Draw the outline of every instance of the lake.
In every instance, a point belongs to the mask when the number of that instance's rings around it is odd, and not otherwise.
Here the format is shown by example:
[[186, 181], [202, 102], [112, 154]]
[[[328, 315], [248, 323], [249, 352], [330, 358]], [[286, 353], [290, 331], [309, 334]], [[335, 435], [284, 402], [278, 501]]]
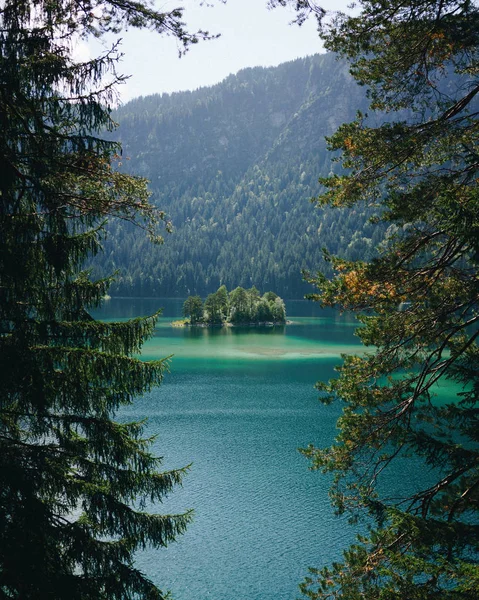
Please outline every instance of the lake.
[[354, 538], [345, 518], [334, 517], [328, 498], [329, 478], [308, 469], [308, 462], [297, 450], [311, 443], [321, 447], [332, 443], [339, 406], [322, 406], [313, 383], [331, 378], [342, 353], [360, 350], [359, 341], [354, 335], [356, 324], [351, 316], [323, 310], [310, 301], [292, 301], [286, 303], [290, 326], [270, 328], [172, 328], [171, 321], [181, 316], [182, 300], [134, 299], [110, 299], [97, 317], [120, 319], [153, 313], [160, 307], [165, 308], [153, 338], [144, 345], [143, 358], [150, 359], [172, 355], [171, 370], [161, 387], [135, 401], [133, 405], [122, 410], [118, 418], [133, 420], [149, 418], [146, 433], [158, 435], [153, 452], [164, 457], [165, 468], [176, 468], [191, 464], [191, 469], [184, 482], [157, 510], [164, 513], [195, 509], [194, 520], [185, 534], [167, 548], [142, 552], [137, 557], [137, 565], [163, 590], [171, 590], [174, 600], [286, 600], [299, 597], [298, 585], [306, 575], [309, 566], [318, 567], [341, 557], [341, 552]]

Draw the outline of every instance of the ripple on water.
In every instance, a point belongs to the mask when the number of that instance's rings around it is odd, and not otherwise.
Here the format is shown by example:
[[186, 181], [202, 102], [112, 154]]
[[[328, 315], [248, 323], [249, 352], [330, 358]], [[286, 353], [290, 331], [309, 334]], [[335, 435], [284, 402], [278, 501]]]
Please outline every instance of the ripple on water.
[[[353, 536], [345, 521], [334, 517], [328, 499], [329, 479], [308, 470], [308, 463], [296, 449], [312, 442], [324, 447], [335, 437], [336, 406], [321, 407], [313, 387], [316, 380], [330, 377], [341, 353], [357, 349], [350, 322], [344, 327], [334, 314], [328, 319], [301, 318], [281, 332], [202, 332], [198, 335], [162, 326], [146, 346], [143, 356], [149, 359], [174, 354], [170, 373], [160, 388], [138, 399], [118, 415], [121, 420], [148, 418], [145, 434], [158, 435], [154, 448], [156, 454], [164, 456], [164, 468], [176, 468], [193, 463], [184, 483], [156, 510], [167, 513], [195, 508], [194, 522], [177, 542], [162, 549], [149, 549], [137, 555], [137, 565], [163, 589], [171, 589], [176, 600], [292, 600], [299, 595], [298, 586], [310, 566], [320, 566], [340, 557], [341, 550]], [[148, 314], [150, 306], [144, 303], [139, 314]]]

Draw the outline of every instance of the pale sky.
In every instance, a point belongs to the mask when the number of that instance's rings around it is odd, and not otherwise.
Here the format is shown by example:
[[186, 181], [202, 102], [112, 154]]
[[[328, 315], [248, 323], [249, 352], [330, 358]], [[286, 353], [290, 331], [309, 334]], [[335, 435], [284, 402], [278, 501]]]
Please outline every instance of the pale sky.
[[[266, 0], [229, 0], [225, 6], [216, 0], [214, 7], [200, 6], [200, 0], [157, 0], [154, 6], [160, 10], [168, 10], [180, 6], [185, 7], [184, 19], [192, 30], [203, 29], [213, 33], [221, 33], [221, 39], [198, 43], [184, 57], [178, 59], [178, 48], [173, 38], [163, 37], [151, 32], [134, 30], [122, 32], [122, 51], [124, 55], [119, 71], [132, 77], [120, 89], [122, 102], [141, 95], [186, 90], [214, 84], [222, 80], [228, 75], [246, 67], [260, 66], [272, 66], [297, 58], [323, 51], [316, 29], [316, 21], [312, 18], [301, 27], [290, 24], [296, 14], [290, 9], [282, 7], [267, 11]], [[337, 9], [345, 6], [346, 2], [327, 1], [322, 4]], [[93, 45], [89, 48], [91, 54], [96, 51]]]

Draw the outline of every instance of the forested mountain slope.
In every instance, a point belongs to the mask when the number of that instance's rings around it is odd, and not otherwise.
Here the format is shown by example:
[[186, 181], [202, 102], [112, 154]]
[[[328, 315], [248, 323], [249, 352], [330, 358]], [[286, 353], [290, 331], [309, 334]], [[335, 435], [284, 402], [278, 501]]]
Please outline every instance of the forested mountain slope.
[[95, 266], [103, 275], [119, 269], [120, 273], [111, 293], [123, 295], [166, 296], [207, 295], [223, 284], [231, 289], [237, 286], [270, 289], [287, 298], [300, 297], [311, 288], [302, 281], [301, 268], [314, 269], [322, 265], [321, 247], [351, 258], [368, 257], [383, 235], [381, 230], [367, 222], [366, 211], [317, 209], [308, 201], [319, 192], [318, 178], [337, 168], [326, 148], [325, 136], [331, 134], [342, 122], [354, 119], [357, 110], [366, 108], [365, 93], [350, 78], [346, 64], [337, 61], [333, 55], [317, 55], [270, 68], [245, 69], [212, 87], [169, 95], [156, 95], [133, 100], [117, 111], [116, 118], [120, 125], [116, 134], [123, 144], [123, 168], [150, 179], [154, 203], [164, 210], [173, 223], [174, 231], [161, 247], [152, 247], [142, 232], [123, 222], [111, 222], [103, 256], [96, 259]]

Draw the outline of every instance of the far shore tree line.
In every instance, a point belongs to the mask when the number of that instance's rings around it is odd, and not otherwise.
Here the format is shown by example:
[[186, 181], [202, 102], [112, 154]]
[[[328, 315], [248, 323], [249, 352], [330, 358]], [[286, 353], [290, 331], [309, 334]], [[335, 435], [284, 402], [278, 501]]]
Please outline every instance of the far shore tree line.
[[189, 319], [190, 325], [209, 324], [219, 325], [224, 323], [241, 324], [245, 323], [250, 324], [268, 323], [283, 324], [287, 321], [284, 300], [270, 290], [262, 296], [256, 287], [246, 289], [239, 287], [228, 293], [226, 286], [222, 285], [216, 292], [208, 295], [204, 303], [199, 295], [189, 296], [183, 306], [183, 316]]

